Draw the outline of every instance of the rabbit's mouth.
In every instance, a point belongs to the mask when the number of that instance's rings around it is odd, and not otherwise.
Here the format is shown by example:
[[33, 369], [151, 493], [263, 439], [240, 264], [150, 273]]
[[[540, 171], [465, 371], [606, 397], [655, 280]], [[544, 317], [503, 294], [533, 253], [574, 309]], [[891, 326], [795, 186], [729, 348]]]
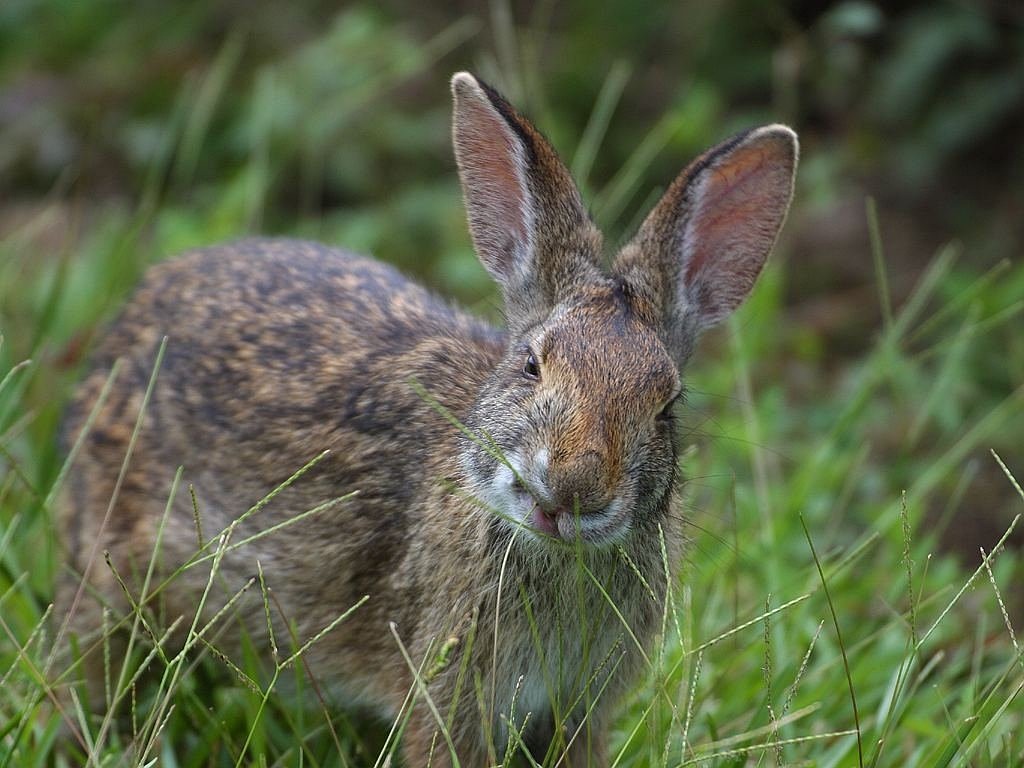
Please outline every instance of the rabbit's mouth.
[[560, 536], [558, 526], [558, 513], [553, 511], [545, 511], [540, 505], [535, 503], [529, 518], [529, 524], [537, 531], [544, 535], [557, 538]]
[[528, 523], [533, 530], [546, 537], [567, 541], [581, 541], [588, 544], [599, 545], [607, 545], [619, 540], [625, 535], [628, 529], [628, 516], [622, 503], [617, 499], [603, 509], [580, 514], [565, 507], [546, 509], [539, 504], [535, 503], [529, 517]]
[[530, 461], [525, 461], [518, 451], [509, 452], [507, 462], [499, 465], [481, 497], [490, 508], [494, 510], [512, 526], [520, 529], [524, 528], [530, 537], [551, 543], [562, 542], [579, 542], [589, 546], [601, 547], [621, 541], [630, 530], [630, 503], [621, 490], [609, 503], [592, 508], [580, 508], [576, 505], [560, 504], [542, 479], [537, 478], [546, 462], [546, 451], [541, 451]]
[[628, 528], [628, 515], [621, 499], [617, 498], [602, 509], [583, 512], [564, 506], [555, 506], [543, 503], [527, 490], [520, 480], [516, 479], [513, 484], [514, 493], [518, 496], [529, 513], [524, 521], [529, 528], [543, 537], [567, 541], [579, 541], [596, 545], [608, 544], [620, 539]]

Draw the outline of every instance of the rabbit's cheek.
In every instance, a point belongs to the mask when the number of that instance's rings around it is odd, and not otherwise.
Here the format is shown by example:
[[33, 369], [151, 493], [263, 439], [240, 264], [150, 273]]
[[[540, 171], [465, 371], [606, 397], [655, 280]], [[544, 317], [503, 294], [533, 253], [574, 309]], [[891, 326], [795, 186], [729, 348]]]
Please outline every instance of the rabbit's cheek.
[[491, 512], [500, 516], [513, 526], [519, 523], [530, 524], [530, 516], [535, 506], [535, 502], [520, 481], [524, 473], [522, 458], [518, 451], [512, 451], [505, 455], [506, 463], [498, 463], [489, 482], [485, 486], [485, 492], [480, 500], [484, 502]]

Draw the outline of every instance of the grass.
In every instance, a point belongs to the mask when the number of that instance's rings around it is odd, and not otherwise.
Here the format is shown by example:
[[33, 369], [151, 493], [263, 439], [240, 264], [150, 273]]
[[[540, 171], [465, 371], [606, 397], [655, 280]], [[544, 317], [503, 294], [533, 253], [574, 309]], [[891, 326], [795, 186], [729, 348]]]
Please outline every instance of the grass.
[[[645, 677], [623, 705], [612, 735], [614, 765], [1006, 766], [1024, 762], [1024, 661], [1016, 634], [1024, 617], [1024, 561], [1007, 542], [1024, 508], [1020, 485], [1024, 423], [1024, 350], [1013, 330], [1021, 318], [1024, 265], [1003, 263], [986, 274], [963, 262], [957, 245], [942, 249], [905, 299], [892, 295], [873, 202], [866, 222], [874, 247], [863, 259], [876, 267], [881, 325], [840, 357], [782, 301], [787, 282], [798, 269], [781, 250], [750, 302], [730, 324], [705, 340], [690, 373], [683, 460], [692, 542]], [[247, 107], [224, 103], [241, 54], [231, 38], [206, 76], [184, 87], [151, 169], [140, 182], [137, 209], [104, 203], [67, 231], [57, 251], [39, 248], [69, 210], [60, 194], [0, 241], [0, 730], [0, 767], [69, 764], [57, 745], [67, 721], [81, 730], [94, 765], [158, 761], [162, 765], [384, 765], [394, 752], [402, 723], [379, 725], [338, 708], [303, 674], [301, 650], [282, 637], [269, 670], [255, 659], [229, 661], [214, 650], [216, 626], [191, 625], [187, 653], [161, 657], [137, 620], [136, 650], [158, 672], [151, 684], [122, 678], [109, 693], [124, 700], [123, 721], [88, 722], [80, 710], [55, 711], [51, 683], [67, 670], [51, 664], [49, 606], [61, 559], [52, 522], [53, 500], [65, 464], [53, 441], [59, 417], [82, 371], [83, 353], [148, 264], [183, 247], [263, 228], [320, 236], [410, 265], [417, 239], [393, 224], [396, 217], [443, 253], [423, 277], [479, 303], [480, 273], [471, 261], [453, 180], [340, 213], [303, 210], [284, 222], [270, 215], [282, 177], [300, 161], [303, 189], [317, 185], [315, 170], [342, 123], [359, 124], [365, 105], [462, 39], [464, 24], [385, 69], [372, 89], [340, 90], [328, 106], [287, 102], [316, 116], [297, 138], [283, 133], [274, 106], [304, 80], [316, 80], [338, 51], [358, 50], [368, 39], [400, 51], [410, 44], [394, 37], [374, 39], [372, 20], [338, 26], [294, 58], [255, 77]], [[619, 173], [602, 186], [591, 178], [588, 197], [601, 220], [618, 221], [637, 203], [659, 151], [679, 128], [680, 112], [657, 124]], [[197, 178], [216, 121], [246, 112], [245, 153], [234, 173], [217, 182]], [[571, 165], [589, 178], [629, 73], [625, 64], [613, 66]], [[953, 553], [947, 535], [990, 500], [1009, 513], [982, 553]], [[411, 129], [401, 118], [385, 114], [380, 123], [403, 141]], [[232, 540], [206, 533], [214, 559]], [[358, 168], [359, 154], [346, 149], [334, 161]], [[428, 677], [446, 654], [443, 646], [419, 673]]]

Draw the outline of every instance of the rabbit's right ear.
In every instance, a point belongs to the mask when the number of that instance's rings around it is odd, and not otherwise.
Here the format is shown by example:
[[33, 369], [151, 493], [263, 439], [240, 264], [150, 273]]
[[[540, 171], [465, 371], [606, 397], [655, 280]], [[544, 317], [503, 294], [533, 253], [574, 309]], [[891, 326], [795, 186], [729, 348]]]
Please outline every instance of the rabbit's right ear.
[[526, 323], [547, 312], [578, 283], [596, 274], [595, 257], [600, 251], [600, 236], [587, 216], [578, 191], [565, 167], [547, 141], [493, 89], [467, 72], [459, 72], [451, 78], [454, 99], [453, 144], [465, 201], [470, 231], [479, 259], [501, 287], [510, 324]]
[[738, 135], [703, 154], [679, 175], [643, 223], [634, 239], [618, 255], [612, 271], [659, 308], [674, 352], [680, 364], [686, 359], [699, 332], [723, 320], [744, 301], [757, 279], [782, 227], [792, 198], [798, 154], [797, 134], [784, 125], [767, 125]]

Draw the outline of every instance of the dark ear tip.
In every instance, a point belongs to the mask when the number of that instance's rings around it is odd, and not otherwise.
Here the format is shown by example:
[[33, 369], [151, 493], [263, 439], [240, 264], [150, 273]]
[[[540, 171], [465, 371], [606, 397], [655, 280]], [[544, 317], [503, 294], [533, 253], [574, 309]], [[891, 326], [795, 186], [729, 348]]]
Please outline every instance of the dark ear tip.
[[752, 130], [745, 139], [745, 143], [758, 143], [773, 146], [794, 164], [799, 156], [799, 140], [795, 131], [786, 125], [780, 124], [770, 124]]

